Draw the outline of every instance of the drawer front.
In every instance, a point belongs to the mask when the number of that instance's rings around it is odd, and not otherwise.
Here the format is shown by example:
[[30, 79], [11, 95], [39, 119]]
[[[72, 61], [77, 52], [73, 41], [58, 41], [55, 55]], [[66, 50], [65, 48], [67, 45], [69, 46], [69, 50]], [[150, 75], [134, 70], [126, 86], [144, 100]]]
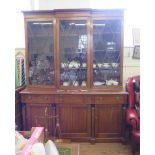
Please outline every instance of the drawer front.
[[22, 95], [22, 102], [29, 103], [51, 103], [55, 102], [55, 97], [52, 95]]
[[79, 95], [74, 95], [70, 94], [72, 95], [57, 95], [56, 99], [56, 103], [68, 103], [66, 104], [74, 103], [72, 104], [76, 103], [81, 104], [87, 103], [85, 104], [90, 104], [91, 102], [91, 98], [87, 96]]
[[95, 96], [95, 104], [121, 104], [125, 102], [125, 96], [121, 95], [105, 95], [103, 96]]

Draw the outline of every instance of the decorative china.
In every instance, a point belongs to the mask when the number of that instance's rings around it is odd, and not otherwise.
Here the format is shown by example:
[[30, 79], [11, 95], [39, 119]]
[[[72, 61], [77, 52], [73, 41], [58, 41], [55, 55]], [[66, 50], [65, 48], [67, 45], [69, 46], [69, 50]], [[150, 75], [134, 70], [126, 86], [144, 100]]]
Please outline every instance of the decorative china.
[[82, 81], [82, 85], [81, 83], [82, 86], [86, 86], [86, 81]]
[[74, 84], [74, 86], [78, 86], [79, 85], [78, 81], [75, 81]]
[[102, 63], [98, 63], [98, 67], [101, 68], [102, 67]]
[[117, 68], [118, 67], [118, 63], [112, 63], [112, 67]]
[[118, 85], [118, 81], [111, 79], [110, 80], [106, 80], [106, 85]]
[[96, 64], [93, 64], [93, 68], [96, 68]]
[[106, 83], [104, 82], [95, 81], [94, 84], [96, 86], [104, 85]]
[[112, 42], [107, 42], [107, 51], [114, 51], [116, 48], [116, 43], [111, 41]]
[[61, 68], [65, 68], [65, 64], [63, 63], [61, 63]]
[[63, 86], [69, 86], [69, 82], [63, 82]]
[[72, 61], [71, 63], [70, 61], [69, 68], [79, 68], [80, 66], [80, 64], [78, 62], [74, 61]]
[[85, 68], [86, 67], [86, 63], [83, 63], [82, 66], [83, 67]]
[[110, 67], [110, 64], [109, 63], [105, 63], [103, 64], [104, 68], [106, 68]]

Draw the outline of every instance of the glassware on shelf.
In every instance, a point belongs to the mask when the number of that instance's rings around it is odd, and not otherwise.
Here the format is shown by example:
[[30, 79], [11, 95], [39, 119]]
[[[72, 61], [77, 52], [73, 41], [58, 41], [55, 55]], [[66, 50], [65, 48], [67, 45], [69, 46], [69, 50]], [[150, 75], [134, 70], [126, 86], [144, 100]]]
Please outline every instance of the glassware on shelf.
[[116, 49], [116, 43], [112, 41], [108, 42], [107, 42], [106, 46], [106, 50], [109, 51], [115, 51]]

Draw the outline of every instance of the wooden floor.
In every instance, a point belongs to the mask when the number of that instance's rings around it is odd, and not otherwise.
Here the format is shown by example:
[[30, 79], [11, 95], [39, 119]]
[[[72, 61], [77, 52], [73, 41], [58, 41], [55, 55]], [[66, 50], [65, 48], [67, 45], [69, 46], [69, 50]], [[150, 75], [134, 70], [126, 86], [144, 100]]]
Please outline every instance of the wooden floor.
[[131, 149], [130, 145], [124, 145], [120, 143], [97, 143], [93, 145], [89, 143], [80, 143], [80, 155], [132, 155]]

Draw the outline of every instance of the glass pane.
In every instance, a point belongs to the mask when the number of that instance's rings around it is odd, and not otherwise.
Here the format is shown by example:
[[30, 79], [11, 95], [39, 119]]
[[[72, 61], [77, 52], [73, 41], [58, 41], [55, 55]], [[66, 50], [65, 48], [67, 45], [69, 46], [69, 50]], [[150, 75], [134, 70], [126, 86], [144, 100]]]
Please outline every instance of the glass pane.
[[28, 57], [29, 69], [29, 80], [30, 84], [35, 85], [54, 85], [55, 81], [54, 80], [54, 52], [53, 33], [53, 23], [50, 21], [39, 21], [35, 22], [28, 22], [28, 49], [29, 53]]
[[66, 86], [86, 86], [87, 78], [87, 32], [87, 28], [86, 21], [84, 20], [62, 20], [61, 19], [59, 28], [60, 30], [60, 57], [61, 69], [61, 85]]
[[119, 20], [94, 20], [93, 23], [93, 83], [95, 86], [106, 85], [119, 85], [120, 81], [120, 50], [121, 28], [121, 24]]

